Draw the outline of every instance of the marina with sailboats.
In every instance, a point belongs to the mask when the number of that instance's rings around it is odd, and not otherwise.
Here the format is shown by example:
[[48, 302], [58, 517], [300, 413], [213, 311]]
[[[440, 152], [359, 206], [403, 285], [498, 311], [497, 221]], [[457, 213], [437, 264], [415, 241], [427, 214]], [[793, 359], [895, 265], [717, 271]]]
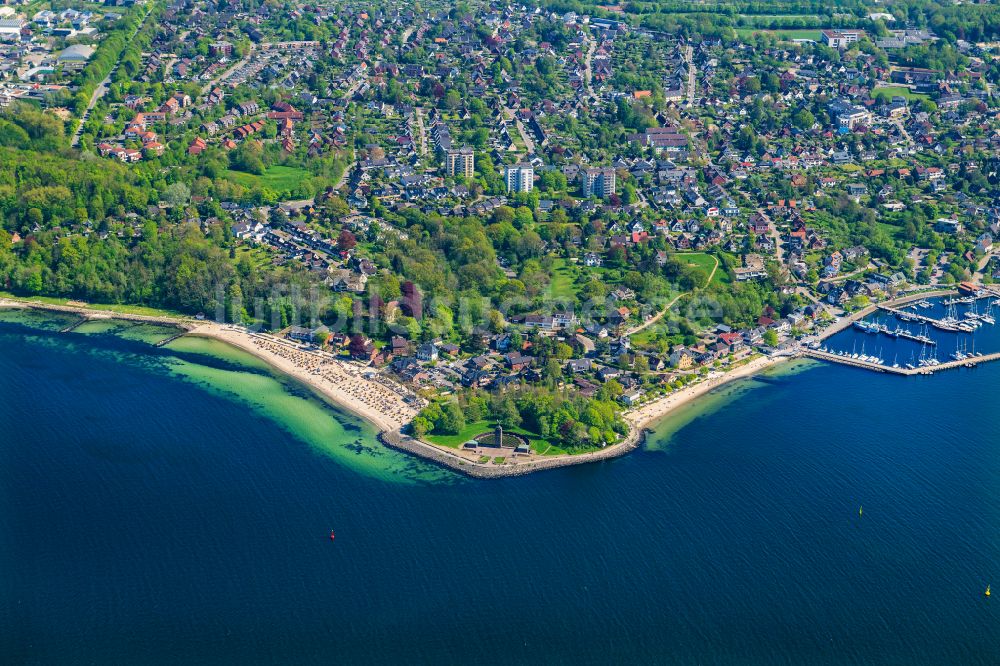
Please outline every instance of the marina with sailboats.
[[803, 352], [805, 356], [876, 371], [902, 375], [926, 375], [942, 370], [963, 367], [973, 367], [984, 362], [1000, 359], [1000, 328], [996, 327], [995, 309], [1000, 306], [996, 291], [983, 289], [968, 295], [952, 294], [876, 305], [865, 311], [847, 326], [827, 339], [813, 341]]

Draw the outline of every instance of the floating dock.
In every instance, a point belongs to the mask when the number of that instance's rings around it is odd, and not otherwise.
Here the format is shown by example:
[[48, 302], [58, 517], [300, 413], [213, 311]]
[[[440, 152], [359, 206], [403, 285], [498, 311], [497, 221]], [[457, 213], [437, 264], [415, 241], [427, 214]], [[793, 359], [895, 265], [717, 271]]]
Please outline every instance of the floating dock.
[[941, 320], [914, 312], [908, 312], [885, 305], [880, 304], [876, 307], [883, 311], [895, 315], [903, 320], [916, 321], [927, 324], [939, 330], [958, 333], [969, 333], [970, 331], [965, 330]]
[[[910, 340], [915, 342], [932, 346], [937, 345], [937, 341], [930, 338], [916, 334], [908, 330], [900, 328], [893, 330], [887, 330], [887, 328], [880, 328], [877, 330], [871, 330], [862, 327], [858, 330], [870, 334], [876, 334], [885, 335], [894, 339], [899, 338]], [[859, 326], [859, 322], [853, 322], [856, 328]]]

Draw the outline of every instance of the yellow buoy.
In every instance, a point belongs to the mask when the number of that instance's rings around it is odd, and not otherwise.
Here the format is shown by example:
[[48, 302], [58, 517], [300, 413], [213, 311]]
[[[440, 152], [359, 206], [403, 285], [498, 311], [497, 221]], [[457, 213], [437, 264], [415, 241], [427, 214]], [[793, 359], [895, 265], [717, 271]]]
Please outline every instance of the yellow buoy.
[[985, 596], [989, 597], [991, 594], [990, 589], [990, 585], [988, 585], [985, 592]]

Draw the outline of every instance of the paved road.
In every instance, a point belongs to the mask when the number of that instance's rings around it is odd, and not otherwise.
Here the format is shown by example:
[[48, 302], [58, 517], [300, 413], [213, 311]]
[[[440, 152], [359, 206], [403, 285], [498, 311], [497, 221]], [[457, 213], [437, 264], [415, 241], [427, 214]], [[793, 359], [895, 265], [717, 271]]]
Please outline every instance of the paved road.
[[415, 110], [415, 114], [419, 136], [419, 150], [421, 156], [425, 156], [428, 152], [428, 147], [426, 131], [424, 120], [424, 110], [419, 107]]
[[351, 100], [360, 87], [367, 81], [367, 68], [358, 78], [355, 82], [350, 85], [348, 89], [346, 89], [343, 96], [343, 100], [347, 101]]
[[[107, 76], [98, 84], [93, 93], [86, 109], [82, 115], [78, 126], [71, 140], [71, 146], [75, 147], [78, 145], [83, 132], [83, 128], [98, 100], [104, 97], [110, 87], [110, 83], [121, 62], [121, 57], [124, 53], [124, 48], [114, 65]], [[153, 6], [149, 6], [142, 20], [137, 26], [127, 41], [129, 44], [133, 40], [138, 32], [144, 24]]]
[[585, 55], [585, 67], [584, 78], [585, 86], [589, 95], [594, 96], [594, 90], [592, 86], [592, 59], [594, 52], [596, 49], [596, 40], [589, 36], [585, 37], [587, 48]]
[[767, 213], [764, 208], [758, 206], [757, 212], [769, 221], [770, 231], [770, 235], [775, 247], [774, 254], [775, 258], [782, 267], [784, 267], [784, 261], [783, 240], [777, 226]]
[[505, 117], [513, 119], [517, 130], [522, 140], [525, 145], [527, 154], [530, 155], [535, 153], [535, 145], [531, 137], [517, 115], [516, 110], [504, 107]]
[[526, 146], [527, 154], [531, 155], [535, 153], [535, 145], [520, 119], [515, 116], [515, 124], [523, 142]]
[[357, 162], [356, 159], [352, 159], [352, 160], [345, 168], [340, 178], [333, 188], [335, 190], [339, 190], [347, 184], [349, 178], [351, 173]]
[[686, 62], [688, 70], [687, 97], [688, 105], [690, 108], [694, 104], [696, 73], [696, 69], [693, 60], [693, 47], [689, 45], [685, 47], [684, 58]]
[[202, 95], [207, 94], [210, 90], [229, 77], [239, 68], [249, 64], [252, 57], [258, 45], [254, 44], [243, 58], [237, 61], [232, 65], [217, 76], [212, 79], [203, 86], [201, 90]]
[[992, 252], [988, 252], [980, 259], [977, 265], [976, 270], [973, 275], [972, 280], [977, 283], [982, 283], [984, 278], [985, 269], [988, 267], [993, 256]]
[[907, 144], [911, 146], [915, 144], [911, 136], [905, 128], [903, 122], [899, 119], [895, 119], [893, 122], [903, 137]]

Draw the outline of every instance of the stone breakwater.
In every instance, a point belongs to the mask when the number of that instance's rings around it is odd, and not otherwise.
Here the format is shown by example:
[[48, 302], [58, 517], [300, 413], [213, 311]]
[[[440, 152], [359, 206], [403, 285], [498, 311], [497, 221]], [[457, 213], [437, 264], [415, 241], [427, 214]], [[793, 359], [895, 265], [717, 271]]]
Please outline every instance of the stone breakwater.
[[7, 299], [0, 298], [0, 307], [31, 309], [77, 315], [86, 319], [111, 319], [167, 326], [189, 331], [198, 326], [200, 322], [187, 318], [136, 314], [109, 310], [97, 310], [89, 309], [85, 306], [62, 305]]
[[633, 428], [623, 441], [596, 451], [574, 455], [562, 455], [557, 457], [528, 460], [519, 463], [515, 459], [500, 465], [479, 463], [469, 460], [440, 447], [428, 444], [395, 431], [381, 431], [377, 437], [386, 446], [424, 458], [470, 477], [487, 479], [518, 476], [545, 470], [612, 459], [626, 454], [634, 450], [643, 442], [648, 431], [644, 428]]

